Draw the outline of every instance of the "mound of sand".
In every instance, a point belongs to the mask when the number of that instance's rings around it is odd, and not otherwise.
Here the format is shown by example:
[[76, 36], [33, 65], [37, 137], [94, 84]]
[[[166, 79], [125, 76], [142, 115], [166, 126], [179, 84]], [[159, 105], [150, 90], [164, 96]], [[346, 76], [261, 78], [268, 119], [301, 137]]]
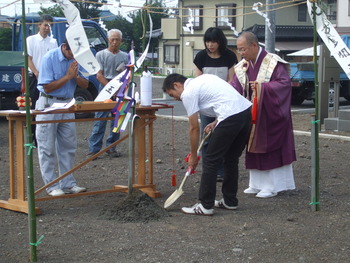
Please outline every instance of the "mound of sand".
[[132, 193], [127, 195], [125, 198], [117, 202], [116, 205], [110, 208], [104, 208], [98, 217], [101, 219], [112, 220], [116, 220], [120, 222], [126, 223], [131, 222], [143, 222], [156, 221], [169, 216], [168, 212], [163, 208], [157, 205], [152, 198], [138, 189], [133, 189]]

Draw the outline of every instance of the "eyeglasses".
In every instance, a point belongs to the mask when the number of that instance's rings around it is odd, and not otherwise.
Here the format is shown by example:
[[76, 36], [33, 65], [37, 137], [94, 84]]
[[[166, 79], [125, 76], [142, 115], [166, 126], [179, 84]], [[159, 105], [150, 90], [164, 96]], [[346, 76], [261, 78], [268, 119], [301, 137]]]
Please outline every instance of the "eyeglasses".
[[247, 52], [247, 51], [251, 46], [252, 45], [247, 45], [249, 46], [239, 48], [238, 47], [237, 52], [241, 54]]
[[244, 47], [237, 49], [238, 53], [241, 53], [239, 54], [244, 53], [249, 49], [249, 45], [248, 47]]
[[114, 41], [119, 42], [123, 39], [119, 38], [110, 38], [110, 41], [113, 42]]

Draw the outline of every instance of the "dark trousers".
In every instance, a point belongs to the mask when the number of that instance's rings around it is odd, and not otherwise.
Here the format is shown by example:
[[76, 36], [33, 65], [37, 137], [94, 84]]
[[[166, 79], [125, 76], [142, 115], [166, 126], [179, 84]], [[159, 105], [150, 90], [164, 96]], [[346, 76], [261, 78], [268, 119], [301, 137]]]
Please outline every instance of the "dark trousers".
[[[206, 126], [214, 121], [215, 121], [216, 118], [215, 117], [211, 117], [200, 114], [201, 126], [201, 128], [202, 134]], [[224, 173], [224, 170], [223, 165], [224, 164], [220, 165], [218, 171], [217, 170], [217, 174], [219, 177], [223, 177]], [[205, 142], [202, 148], [202, 152], [201, 153], [203, 159], [206, 154], [208, 143], [209, 142]], [[203, 169], [203, 162], [202, 164], [202, 171]]]
[[[35, 74], [31, 73], [33, 74], [29, 76], [29, 91], [32, 104], [31, 109], [35, 109], [35, 104], [39, 97], [39, 91], [37, 88], [37, 79], [35, 75]], [[37, 145], [36, 138], [36, 125], [34, 124], [31, 125], [32, 135], [33, 141], [35, 145]]]
[[203, 159], [203, 171], [201, 179], [199, 194], [199, 200], [206, 209], [211, 209], [214, 205], [216, 194], [216, 187], [217, 171], [222, 162], [224, 166], [224, 176], [222, 186], [222, 192], [225, 203], [229, 206], [238, 206], [238, 201], [237, 196], [239, 170], [238, 166], [240, 157], [246, 145], [251, 127], [251, 108], [248, 109], [238, 114], [233, 115], [220, 122], [214, 130], [210, 138], [207, 149], [206, 154]]
[[29, 93], [31, 100], [32, 104], [31, 108], [34, 109], [35, 109], [35, 105], [37, 100], [38, 100], [40, 94], [38, 89], [37, 88], [37, 79], [35, 75], [33, 74], [29, 76], [29, 89], [30, 95]]

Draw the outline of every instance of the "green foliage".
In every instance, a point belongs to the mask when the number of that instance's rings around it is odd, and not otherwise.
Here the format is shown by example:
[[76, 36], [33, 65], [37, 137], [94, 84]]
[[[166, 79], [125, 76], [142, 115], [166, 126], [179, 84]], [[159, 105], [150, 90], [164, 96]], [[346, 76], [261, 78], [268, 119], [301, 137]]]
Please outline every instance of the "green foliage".
[[161, 18], [163, 18], [168, 17], [168, 13], [167, 10], [163, 4], [163, 1], [161, 0], [149, 0], [148, 5], [152, 7], [150, 10], [151, 10], [151, 15], [153, 22], [153, 27], [154, 29], [158, 29], [161, 28]]
[[40, 11], [38, 13], [39, 15], [46, 14], [51, 15], [53, 17], [64, 17], [64, 15], [62, 9], [58, 6], [60, 5], [56, 4], [52, 7], [45, 8], [41, 7], [40, 6]]
[[12, 47], [11, 49], [12, 42], [11, 44], [12, 33], [12, 29], [10, 28], [0, 28], [0, 50], [3, 51], [11, 51]]
[[[147, 41], [146, 36], [146, 32], [149, 31], [149, 24], [148, 13], [144, 10], [140, 10], [135, 13], [130, 15], [134, 22], [133, 33], [138, 37], [134, 39], [135, 43], [135, 52], [141, 52], [145, 47]], [[162, 0], [150, 0], [145, 2], [147, 2], [147, 6], [149, 9], [153, 24], [153, 30], [161, 28], [161, 19], [168, 16], [167, 14], [167, 10], [164, 5]], [[150, 45], [150, 52], [155, 49], [158, 45], [158, 41], [156, 39], [152, 39]]]
[[107, 3], [107, 0], [92, 0], [88, 1], [84, 1], [74, 2], [74, 4], [78, 9], [80, 12], [80, 14], [81, 18], [86, 19], [96, 18], [99, 17], [100, 9], [101, 5], [98, 3]]
[[[108, 1], [106, 0], [89, 0], [91, 1], [83, 2], [74, 2], [72, 3], [76, 6], [80, 13], [81, 18], [84, 19], [96, 18], [99, 17], [100, 9], [101, 5], [98, 3], [105, 3]], [[46, 8], [40, 7], [41, 11], [38, 11], [39, 15], [44, 14], [48, 14], [54, 17], [64, 17], [62, 10], [58, 4], [56, 4], [52, 7]]]

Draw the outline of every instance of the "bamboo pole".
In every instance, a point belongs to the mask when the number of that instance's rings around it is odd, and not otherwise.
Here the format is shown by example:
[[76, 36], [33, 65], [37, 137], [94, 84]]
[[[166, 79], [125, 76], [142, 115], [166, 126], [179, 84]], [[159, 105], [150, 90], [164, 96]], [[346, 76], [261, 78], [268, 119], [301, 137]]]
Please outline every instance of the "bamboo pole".
[[319, 98], [318, 67], [317, 44], [317, 38], [316, 15], [316, 5], [315, 1], [309, 1], [313, 3], [312, 7], [313, 23], [314, 27], [313, 28], [313, 34], [314, 38], [313, 42], [314, 70], [315, 99], [315, 116], [313, 116], [312, 123], [312, 149], [311, 148], [312, 153], [311, 156], [312, 156], [311, 183], [312, 187], [311, 196], [311, 203], [310, 203], [312, 211], [320, 211], [319, 198], [319, 127], [320, 123], [319, 108]]
[[33, 142], [31, 127], [30, 103], [28, 79], [28, 57], [26, 41], [26, 31], [25, 2], [26, 1], [22, 0], [22, 35], [23, 39], [24, 61], [24, 69], [25, 93], [25, 97], [26, 105], [25, 103], [26, 113], [26, 136], [25, 145], [28, 152], [26, 156], [27, 164], [27, 168], [26, 172], [27, 178], [27, 187], [28, 209], [28, 219], [29, 233], [30, 255], [30, 262], [37, 262], [37, 252], [36, 248], [38, 244], [36, 236], [36, 218], [35, 203], [34, 190], [33, 167], [33, 158], [32, 151], [34, 147]]

